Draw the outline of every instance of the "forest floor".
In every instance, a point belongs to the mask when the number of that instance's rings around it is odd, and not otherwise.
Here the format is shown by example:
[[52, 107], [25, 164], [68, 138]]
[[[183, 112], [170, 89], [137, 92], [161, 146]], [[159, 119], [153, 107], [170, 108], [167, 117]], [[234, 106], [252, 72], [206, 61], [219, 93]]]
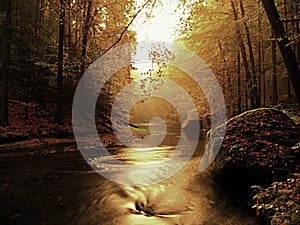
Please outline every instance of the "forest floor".
[[[29, 148], [37, 146], [44, 146], [61, 144], [66, 143], [75, 143], [73, 132], [71, 117], [71, 114], [66, 108], [64, 114], [64, 119], [61, 125], [55, 122], [54, 114], [55, 108], [53, 104], [42, 107], [40, 105], [32, 103], [28, 107], [28, 113], [26, 117], [25, 106], [24, 107], [21, 102], [12, 102], [9, 106], [9, 126], [0, 126], [0, 151], [7, 151], [27, 147]], [[111, 126], [107, 123], [103, 126], [102, 119], [97, 117], [96, 120], [97, 129], [104, 145], [108, 145], [117, 141], [112, 132]]]
[[[0, 149], [4, 150], [8, 146], [12, 148], [14, 144], [18, 148], [21, 146], [26, 146], [30, 147], [38, 145], [49, 145], [53, 144], [75, 142], [72, 125], [71, 114], [66, 108], [64, 114], [65, 114], [64, 119], [62, 124], [57, 124], [54, 117], [55, 107], [53, 104], [49, 104], [42, 107], [36, 103], [28, 104], [28, 112], [27, 117], [24, 103], [15, 101], [9, 104], [9, 126], [0, 126]], [[96, 117], [96, 126], [102, 141], [104, 145], [109, 145], [117, 141], [115, 135], [113, 135], [111, 126], [107, 123], [103, 126], [103, 122], [102, 118]], [[290, 104], [286, 105], [280, 105], [275, 107], [281, 110], [294, 120], [294, 121], [298, 126], [300, 123], [300, 112], [295, 104]]]

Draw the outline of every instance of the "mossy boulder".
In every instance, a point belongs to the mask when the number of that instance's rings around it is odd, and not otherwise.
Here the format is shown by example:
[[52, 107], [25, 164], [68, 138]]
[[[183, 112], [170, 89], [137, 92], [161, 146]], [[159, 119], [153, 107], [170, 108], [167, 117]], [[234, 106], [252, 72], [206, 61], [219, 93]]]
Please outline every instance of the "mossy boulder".
[[245, 173], [264, 178], [277, 178], [283, 179], [291, 172], [299, 172], [299, 166], [300, 150], [298, 145], [299, 139], [299, 131], [297, 126], [291, 118], [281, 111], [271, 108], [261, 108], [245, 112], [230, 119], [226, 124], [226, 133], [220, 150], [215, 160], [214, 168], [224, 173]]

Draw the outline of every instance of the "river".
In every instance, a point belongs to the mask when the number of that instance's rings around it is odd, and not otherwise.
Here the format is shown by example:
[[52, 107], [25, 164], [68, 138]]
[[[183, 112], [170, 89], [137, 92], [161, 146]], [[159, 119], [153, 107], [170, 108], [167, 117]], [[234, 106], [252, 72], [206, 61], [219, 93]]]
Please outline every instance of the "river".
[[[80, 210], [76, 210], [72, 213], [78, 220], [78, 224], [127, 225], [197, 225], [233, 224], [236, 225], [259, 224], [250, 206], [232, 204], [219, 188], [212, 176], [210, 171], [199, 171], [199, 162], [204, 150], [204, 140], [198, 140], [197, 147], [192, 157], [184, 167], [173, 176], [168, 179], [158, 183], [150, 185], [143, 185], [143, 182], [156, 178], [165, 172], [164, 171], [144, 173], [141, 175], [125, 168], [118, 164], [112, 162], [110, 157], [113, 157], [129, 165], [136, 165], [144, 167], [149, 163], [163, 160], [171, 155], [178, 143], [179, 134], [175, 133], [168, 133], [165, 139], [158, 147], [144, 148], [112, 147], [109, 150], [113, 156], [102, 158], [92, 161], [102, 173], [118, 172], [118, 178], [124, 180], [128, 183], [132, 182], [133, 184], [140, 183], [140, 185], [122, 185], [105, 179], [91, 187], [83, 193], [79, 206]], [[181, 151], [175, 158], [179, 161], [186, 152], [183, 145]], [[246, 193], [237, 193], [237, 197]], [[234, 191], [240, 192], [237, 187]], [[235, 185], [239, 186], [239, 180]]]
[[[233, 185], [222, 185], [215, 179], [210, 171], [199, 171], [199, 162], [204, 149], [204, 140], [199, 140], [197, 147], [192, 157], [182, 169], [168, 179], [158, 183], [149, 185], [121, 185], [103, 177], [88, 167], [74, 144], [48, 145], [25, 149], [7, 149], [5, 153], [0, 153], [0, 176], [1, 180], [0, 193], [1, 212], [0, 216], [1, 224], [41, 224], [116, 225], [180, 225], [215, 225], [219, 224], [246, 225], [259, 224], [251, 207], [246, 201], [240, 180], [234, 181]], [[118, 146], [112, 146], [109, 150], [113, 156], [126, 164], [143, 166], [147, 163], [159, 161], [164, 159], [174, 152], [175, 145], [178, 144], [178, 133], [168, 133], [163, 143], [157, 147], [134, 149]], [[139, 176], [117, 164], [111, 163], [110, 156], [93, 161], [98, 165], [98, 169], [109, 173], [117, 171], [120, 178], [130, 180], [135, 184], [137, 180], [141, 182], [154, 179], [161, 175], [164, 171], [153, 173], [149, 172]], [[185, 153], [183, 145], [182, 150], [175, 158], [180, 162], [181, 158]], [[228, 182], [223, 180], [221, 184]]]

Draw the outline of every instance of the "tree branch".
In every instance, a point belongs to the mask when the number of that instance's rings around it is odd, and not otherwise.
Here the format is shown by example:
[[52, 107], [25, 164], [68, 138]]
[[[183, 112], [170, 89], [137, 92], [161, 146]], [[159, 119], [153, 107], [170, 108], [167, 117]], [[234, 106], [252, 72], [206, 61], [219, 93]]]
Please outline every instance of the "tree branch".
[[127, 30], [128, 30], [131, 25], [134, 21], [135, 19], [141, 12], [151, 1], [152, 0], [147, 0], [137, 12], [131, 19], [130, 21], [121, 33], [117, 41], [112, 44], [109, 48], [105, 50], [102, 54], [103, 55], [109, 51], [111, 49], [117, 45], [122, 39], [122, 38]]

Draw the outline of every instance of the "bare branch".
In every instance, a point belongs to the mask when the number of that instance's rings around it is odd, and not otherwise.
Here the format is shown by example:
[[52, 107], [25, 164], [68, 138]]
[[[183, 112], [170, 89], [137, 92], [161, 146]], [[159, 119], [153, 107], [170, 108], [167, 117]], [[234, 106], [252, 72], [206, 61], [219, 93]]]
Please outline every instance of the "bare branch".
[[137, 12], [131, 19], [130, 21], [121, 33], [117, 41], [114, 43], [107, 49], [102, 53], [102, 55], [106, 53], [111, 49], [117, 45], [122, 39], [122, 38], [125, 33], [129, 28], [134, 21], [135, 19], [141, 12], [151, 1], [152, 0], [147, 0]]

